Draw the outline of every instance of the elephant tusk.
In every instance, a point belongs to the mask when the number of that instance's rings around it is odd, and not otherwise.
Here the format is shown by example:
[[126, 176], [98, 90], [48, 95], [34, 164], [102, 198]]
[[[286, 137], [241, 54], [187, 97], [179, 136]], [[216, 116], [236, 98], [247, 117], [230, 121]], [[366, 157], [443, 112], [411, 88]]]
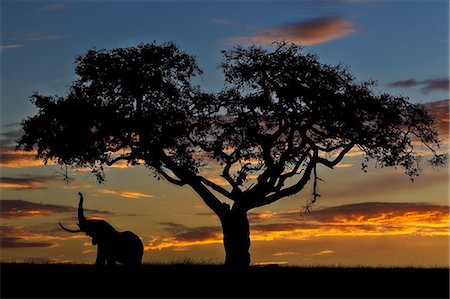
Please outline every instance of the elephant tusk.
[[59, 224], [61, 227], [63, 229], [68, 232], [75, 233], [81, 232], [81, 229], [75, 230], [68, 229], [66, 228], [59, 222]]

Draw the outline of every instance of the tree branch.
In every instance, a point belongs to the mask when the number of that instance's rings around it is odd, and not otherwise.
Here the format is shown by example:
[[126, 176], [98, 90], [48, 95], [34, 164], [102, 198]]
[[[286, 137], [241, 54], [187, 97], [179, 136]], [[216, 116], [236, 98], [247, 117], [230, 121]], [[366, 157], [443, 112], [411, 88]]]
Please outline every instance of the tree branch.
[[165, 165], [169, 169], [182, 181], [191, 186], [200, 196], [209, 208], [215, 212], [219, 217], [222, 217], [226, 211], [227, 206], [222, 203], [212, 192], [201, 182], [200, 177], [193, 173], [183, 168], [178, 166], [175, 162], [162, 151], [160, 152], [161, 160]]
[[223, 170], [222, 175], [222, 176], [231, 186], [233, 190], [232, 191], [232, 192], [236, 192], [240, 191], [237, 184], [236, 183], [232, 178], [230, 174], [230, 170], [233, 163], [234, 162], [229, 161], [225, 162], [227, 163]]
[[205, 178], [201, 176], [197, 176], [200, 180], [202, 183], [211, 188], [215, 191], [223, 195], [232, 200], [236, 200], [235, 199], [230, 192], [218, 185]]
[[318, 152], [316, 149], [314, 152], [314, 156], [309, 158], [310, 160], [307, 165], [300, 179], [294, 185], [285, 188], [271, 195], [266, 196], [261, 198], [259, 197], [253, 198], [248, 204], [250, 209], [253, 208], [269, 204], [274, 202], [284, 197], [290, 196], [295, 194], [303, 189], [306, 184], [309, 180], [313, 169], [315, 164], [317, 163]]
[[172, 177], [163, 170], [160, 167], [158, 170], [157, 168], [158, 173], [164, 177], [167, 181], [171, 183], [179, 186], [183, 186], [187, 183], [180, 179], [176, 179]]
[[284, 184], [287, 179], [294, 176], [295, 175], [299, 174], [303, 171], [302, 169], [299, 173], [298, 171], [300, 167], [303, 163], [308, 155], [304, 154], [296, 163], [294, 167], [291, 171], [281, 175], [280, 176], [277, 183], [274, 187], [274, 192], [276, 192], [280, 191], [283, 186], [284, 188]]
[[317, 163], [320, 163], [330, 168], [332, 168], [337, 165], [352, 148], [353, 148], [354, 144], [355, 143], [351, 143], [347, 145], [346, 145], [343, 149], [334, 160], [330, 160], [332, 161], [325, 159], [326, 158], [317, 157]]

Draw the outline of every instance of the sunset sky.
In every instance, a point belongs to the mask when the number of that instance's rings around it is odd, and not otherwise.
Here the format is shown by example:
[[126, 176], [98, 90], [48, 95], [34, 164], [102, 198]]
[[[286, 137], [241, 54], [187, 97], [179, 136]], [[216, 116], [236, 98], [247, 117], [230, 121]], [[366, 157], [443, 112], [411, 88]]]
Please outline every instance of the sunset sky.
[[[14, 151], [15, 141], [20, 135], [20, 120], [37, 113], [28, 98], [35, 91], [48, 95], [65, 95], [74, 79], [74, 59], [91, 48], [108, 48], [134, 46], [140, 43], [173, 41], [184, 51], [196, 56], [200, 67], [204, 72], [199, 83], [208, 92], [223, 89], [223, 77], [217, 66], [221, 58], [220, 49], [229, 49], [234, 45], [267, 44], [283, 40], [304, 45], [306, 51], [318, 54], [323, 63], [347, 65], [358, 80], [377, 80], [377, 91], [407, 96], [411, 102], [425, 104], [435, 118], [443, 143], [442, 151], [448, 151], [449, 117], [449, 4], [447, 0], [397, 1], [353, 0], [229, 1], [73, 1], [57, 2], [4, 0], [1, 4], [1, 83], [0, 190], [1, 198], [0, 229], [1, 261], [75, 262], [91, 263], [95, 261], [96, 249], [84, 234], [69, 234], [60, 228], [58, 222], [75, 229], [78, 192], [85, 194], [85, 216], [105, 219], [119, 230], [131, 230], [140, 236], [145, 246], [144, 262], [192, 261], [222, 263], [224, 259], [220, 222], [192, 189], [155, 179], [151, 171], [143, 166], [117, 165], [106, 170], [106, 183], [98, 184], [90, 172], [70, 170], [70, 182], [63, 181], [65, 169], [51, 163], [45, 166], [30, 153]], [[381, 169], [371, 162], [367, 172], [360, 171], [362, 158], [355, 150], [333, 170], [319, 168], [319, 190], [321, 197], [311, 213], [303, 214], [303, 207], [310, 198], [312, 190], [310, 184], [298, 195], [249, 211], [252, 244], [251, 249], [252, 264], [276, 263], [294, 265], [438, 266], [449, 266], [449, 166], [436, 170], [424, 163], [422, 175], [413, 182], [399, 169]]]

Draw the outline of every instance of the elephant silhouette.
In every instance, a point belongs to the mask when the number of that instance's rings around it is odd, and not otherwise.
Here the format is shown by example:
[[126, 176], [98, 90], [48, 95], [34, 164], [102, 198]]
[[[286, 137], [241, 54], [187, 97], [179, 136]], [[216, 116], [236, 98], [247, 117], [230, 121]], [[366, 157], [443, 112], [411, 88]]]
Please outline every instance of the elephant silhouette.
[[141, 266], [144, 248], [142, 242], [138, 236], [130, 231], [118, 232], [114, 227], [104, 220], [89, 220], [85, 218], [83, 208], [83, 196], [80, 191], [79, 194], [80, 198], [78, 208], [78, 222], [79, 229], [75, 230], [67, 229], [60, 223], [61, 228], [68, 232], [73, 233], [84, 232], [92, 238], [92, 245], [98, 245], [97, 252], [96, 265], [113, 265], [117, 262], [122, 263], [123, 265], [132, 267]]

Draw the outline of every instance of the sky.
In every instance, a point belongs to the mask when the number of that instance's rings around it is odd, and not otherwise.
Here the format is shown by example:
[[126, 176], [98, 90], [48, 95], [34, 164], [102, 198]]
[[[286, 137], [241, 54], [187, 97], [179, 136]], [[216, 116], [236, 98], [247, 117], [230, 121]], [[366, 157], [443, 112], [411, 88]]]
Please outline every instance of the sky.
[[[37, 113], [29, 99], [35, 90], [42, 94], [63, 96], [76, 78], [74, 74], [75, 58], [90, 49], [136, 46], [140, 43], [173, 41], [184, 51], [196, 56], [200, 67], [204, 72], [198, 83], [206, 90], [217, 91], [223, 88], [223, 77], [217, 66], [221, 58], [220, 51], [238, 45], [258, 44], [264, 46], [281, 39], [304, 45], [306, 51], [317, 54], [323, 63], [347, 65], [358, 80], [377, 80], [377, 91], [409, 97], [411, 102], [425, 104], [435, 118], [443, 143], [442, 151], [448, 151], [449, 63], [449, 4], [447, 0], [387, 1], [363, 0], [245, 1], [31, 1], [3, 0], [1, 4], [1, 77], [0, 196], [1, 261], [94, 263], [96, 249], [85, 234], [70, 234], [61, 230], [58, 222], [75, 229], [78, 192], [84, 193], [86, 217], [105, 219], [119, 230], [131, 230], [140, 236], [145, 246], [144, 261], [168, 263], [178, 261], [222, 263], [224, 259], [220, 222], [190, 187], [174, 186], [163, 180], [156, 180], [147, 168], [119, 165], [106, 169], [106, 183], [100, 184], [86, 171], [70, 170], [70, 182], [63, 181], [65, 169], [53, 164], [44, 165], [29, 153], [14, 151], [14, 142], [20, 135], [20, 121]], [[303, 214], [303, 208], [313, 188], [309, 184], [297, 195], [250, 211], [251, 239], [252, 264], [402, 266], [449, 266], [449, 167], [434, 169], [424, 163], [422, 175], [413, 182], [399, 169], [380, 169], [372, 162], [367, 172], [360, 171], [361, 155], [351, 152], [334, 170], [319, 169], [321, 197], [309, 214]]]

